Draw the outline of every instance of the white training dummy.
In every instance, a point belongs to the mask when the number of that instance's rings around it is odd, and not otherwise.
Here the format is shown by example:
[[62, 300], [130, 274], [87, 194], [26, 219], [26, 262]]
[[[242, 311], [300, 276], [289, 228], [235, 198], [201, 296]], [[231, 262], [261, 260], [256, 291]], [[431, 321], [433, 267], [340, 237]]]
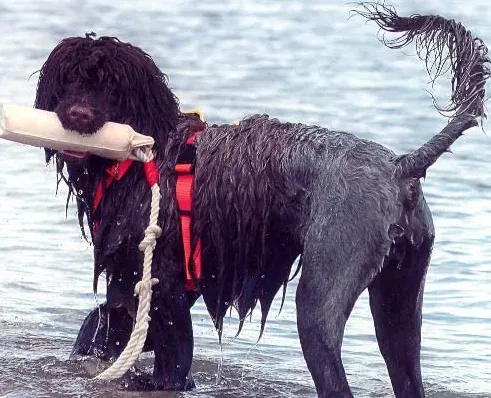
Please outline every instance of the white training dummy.
[[12, 104], [2, 104], [0, 111], [0, 138], [25, 144], [57, 150], [68, 150], [76, 152], [86, 152], [106, 158], [118, 160], [124, 160], [133, 156], [133, 152], [136, 148], [151, 147], [154, 142], [152, 137], [137, 133], [128, 125], [110, 122], [105, 123], [103, 127], [94, 134], [88, 135], [83, 135], [63, 128], [60, 121], [55, 113]]

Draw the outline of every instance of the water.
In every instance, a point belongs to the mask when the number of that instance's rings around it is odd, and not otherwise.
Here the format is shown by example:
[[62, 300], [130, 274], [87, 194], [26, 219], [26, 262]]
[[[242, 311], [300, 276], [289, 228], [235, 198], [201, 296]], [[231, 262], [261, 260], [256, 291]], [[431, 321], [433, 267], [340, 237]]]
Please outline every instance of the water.
[[[0, 101], [32, 105], [37, 77], [30, 74], [38, 70], [54, 45], [64, 37], [94, 31], [101, 35], [114, 35], [146, 49], [166, 73], [183, 109], [202, 107], [209, 122], [228, 122], [260, 111], [288, 121], [300, 121], [353, 132], [383, 144], [400, 153], [413, 149], [443, 127], [446, 121], [432, 108], [424, 66], [409, 48], [404, 52], [385, 49], [375, 38], [376, 29], [359, 18], [348, 19], [351, 6], [331, 0], [235, 1], [151, 1], [106, 3], [98, 0], [68, 1], [1, 0], [0, 5]], [[0, 396], [13, 397], [165, 397], [174, 395], [124, 392], [120, 383], [95, 383], [87, 376], [98, 371], [93, 365], [66, 362], [79, 326], [95, 302], [91, 294], [91, 247], [81, 239], [72, 202], [65, 218], [65, 192], [55, 195], [55, 171], [44, 166], [42, 150], [0, 141]], [[425, 295], [422, 361], [424, 378], [429, 397], [491, 397], [491, 169], [487, 162], [491, 154], [491, 139], [476, 128], [453, 146], [454, 155], [445, 155], [429, 172], [423, 188], [435, 218], [437, 239]], [[301, 353], [296, 330], [294, 300], [295, 282], [289, 286], [285, 308], [278, 316], [278, 301], [271, 314], [263, 339], [256, 345], [259, 329], [257, 314], [239, 337], [233, 339], [238, 321], [234, 315], [227, 322], [223, 352], [223, 378], [216, 383], [217, 368], [222, 356], [212, 324], [201, 302], [193, 310], [196, 340], [195, 371], [198, 389], [185, 397], [314, 397], [315, 391]], [[391, 397], [389, 379], [375, 341], [366, 295], [362, 295], [348, 323], [342, 352], [351, 387], [357, 397]], [[410, 3], [394, 2], [400, 13], [437, 13], [456, 18], [491, 45], [490, 4], [484, 0], [457, 1], [417, 0]], [[443, 96], [448, 94], [449, 81], [443, 81], [436, 91]], [[151, 367], [148, 357], [141, 366]]]

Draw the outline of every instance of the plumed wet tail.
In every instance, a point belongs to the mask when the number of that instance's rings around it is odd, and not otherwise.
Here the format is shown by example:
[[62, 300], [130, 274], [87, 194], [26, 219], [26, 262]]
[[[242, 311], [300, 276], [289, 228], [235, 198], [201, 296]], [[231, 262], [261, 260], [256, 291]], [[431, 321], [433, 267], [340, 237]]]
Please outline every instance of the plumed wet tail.
[[[434, 102], [435, 106], [440, 113], [453, 118], [452, 122], [438, 134], [416, 151], [399, 158], [397, 174], [402, 177], [421, 177], [425, 175], [426, 169], [434, 163], [466, 129], [477, 124], [474, 119], [486, 117], [484, 106], [485, 96], [485, 84], [491, 73], [490, 69], [491, 61], [487, 55], [488, 49], [481, 39], [475, 37], [460, 23], [435, 15], [424, 16], [415, 14], [408, 17], [399, 17], [393, 7], [382, 3], [359, 3], [359, 9], [354, 11], [369, 20], [377, 23], [383, 33], [381, 39], [388, 48], [401, 48], [415, 41], [417, 55], [424, 60], [432, 82], [450, 70], [451, 74], [452, 93], [449, 104], [442, 106]], [[391, 40], [386, 37], [385, 33], [401, 33]]]

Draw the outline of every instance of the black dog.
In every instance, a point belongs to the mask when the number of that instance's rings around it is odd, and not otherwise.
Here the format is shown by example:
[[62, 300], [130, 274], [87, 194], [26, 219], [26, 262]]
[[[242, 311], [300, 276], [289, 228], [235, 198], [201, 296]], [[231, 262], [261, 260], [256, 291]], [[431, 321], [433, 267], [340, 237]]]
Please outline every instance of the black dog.
[[[398, 48], [416, 39], [419, 52], [429, 51], [428, 64], [434, 60], [435, 76], [448, 61], [453, 73], [453, 98], [448, 110], [456, 116], [443, 130], [415, 152], [400, 156], [375, 143], [348, 134], [314, 126], [286, 123], [260, 115], [245, 119], [238, 125], [206, 126], [194, 115], [180, 114], [177, 100], [167, 86], [167, 78], [144, 51], [111, 37], [66, 38], [52, 52], [41, 70], [35, 107], [56, 112], [65, 127], [89, 135], [108, 121], [127, 123], [137, 131], [154, 137], [162, 195], [159, 225], [164, 229], [155, 249], [152, 276], [161, 281], [154, 288], [150, 326], [145, 349], [155, 352], [153, 388], [180, 390], [194, 387], [189, 374], [194, 350], [190, 308], [201, 293], [219, 332], [228, 307], [236, 307], [242, 320], [260, 301], [263, 327], [272, 301], [281, 286], [286, 286], [294, 260], [300, 255], [301, 275], [297, 289], [298, 327], [303, 353], [320, 397], [351, 397], [341, 359], [341, 346], [345, 323], [359, 294], [368, 287], [378, 341], [397, 397], [420, 397], [424, 395], [420, 369], [420, 336], [423, 286], [434, 238], [434, 226], [419, 183], [425, 172], [467, 128], [477, 125], [476, 118], [483, 117], [484, 82], [489, 75], [487, 48], [459, 24], [436, 16], [399, 17], [391, 8], [367, 3], [360, 13], [387, 31], [404, 33], [398, 40], [386, 44]], [[107, 360], [118, 356], [128, 340], [136, 310], [134, 286], [141, 277], [142, 254], [137, 248], [148, 222], [150, 193], [141, 164], [135, 163], [109, 185], [107, 170], [114, 162], [94, 156], [81, 160], [47, 150], [47, 160], [55, 159], [58, 172], [76, 199], [83, 234], [85, 216], [94, 246], [94, 290], [100, 273], [106, 272], [107, 302], [90, 313], [81, 329], [72, 356], [91, 355]], [[195, 281], [197, 288], [186, 289], [179, 214], [175, 194], [177, 162], [194, 161], [192, 248], [201, 245], [202, 270]], [[104, 198], [96, 211], [93, 207], [95, 191], [102, 180]], [[206, 127], [193, 146], [186, 144], [188, 137]], [[198, 271], [192, 255], [191, 272]]]

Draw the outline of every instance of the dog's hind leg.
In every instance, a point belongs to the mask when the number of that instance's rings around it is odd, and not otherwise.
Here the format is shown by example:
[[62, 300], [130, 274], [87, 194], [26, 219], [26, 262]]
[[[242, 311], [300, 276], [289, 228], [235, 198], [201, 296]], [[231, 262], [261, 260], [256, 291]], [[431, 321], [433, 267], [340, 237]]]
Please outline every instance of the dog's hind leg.
[[422, 310], [424, 283], [434, 238], [433, 228], [428, 210], [425, 216], [416, 218], [421, 233], [410, 238], [404, 236], [391, 247], [391, 253], [385, 262], [383, 271], [379, 274], [369, 288], [371, 310], [373, 315], [377, 338], [380, 350], [385, 360], [396, 398], [413, 398], [424, 397], [420, 365]]
[[[296, 297], [298, 330], [303, 353], [315, 384], [318, 396], [322, 398], [333, 397], [352, 397], [341, 359], [341, 346], [346, 322], [358, 297], [373, 279], [382, 265], [384, 251], [389, 249], [389, 239], [384, 237], [382, 229], [371, 233], [366, 228], [376, 229], [377, 221], [363, 224], [360, 214], [347, 214], [349, 210], [340, 209], [331, 212], [336, 215], [329, 217], [319, 216], [307, 233], [302, 261], [303, 266]], [[378, 242], [372, 247], [374, 241]]]

